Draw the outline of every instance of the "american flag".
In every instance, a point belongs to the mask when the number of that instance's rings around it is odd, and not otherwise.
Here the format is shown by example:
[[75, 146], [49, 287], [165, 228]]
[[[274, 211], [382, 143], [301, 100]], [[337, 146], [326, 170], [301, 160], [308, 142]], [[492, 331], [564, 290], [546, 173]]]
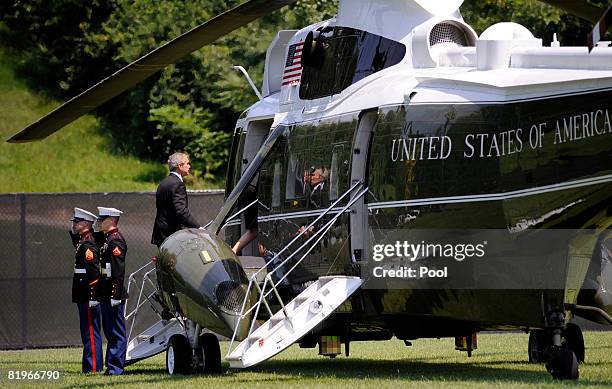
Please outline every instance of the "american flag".
[[302, 41], [295, 44], [289, 46], [287, 58], [283, 75], [282, 84], [283, 86], [297, 83], [301, 80], [302, 68], [301, 60], [304, 42]]
[[612, 26], [612, 6], [610, 6], [603, 15], [595, 26], [591, 33], [588, 34], [588, 42], [589, 54], [594, 46], [603, 38], [607, 31], [610, 26]]

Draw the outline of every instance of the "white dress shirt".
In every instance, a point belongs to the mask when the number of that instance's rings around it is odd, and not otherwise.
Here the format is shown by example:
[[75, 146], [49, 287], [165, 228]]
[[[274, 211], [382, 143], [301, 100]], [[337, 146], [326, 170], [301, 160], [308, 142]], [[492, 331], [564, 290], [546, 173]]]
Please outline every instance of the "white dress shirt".
[[178, 173], [174, 171], [169, 173], [173, 174], [178, 177], [181, 181], [182, 182], [183, 182], [183, 178], [182, 178], [181, 174]]

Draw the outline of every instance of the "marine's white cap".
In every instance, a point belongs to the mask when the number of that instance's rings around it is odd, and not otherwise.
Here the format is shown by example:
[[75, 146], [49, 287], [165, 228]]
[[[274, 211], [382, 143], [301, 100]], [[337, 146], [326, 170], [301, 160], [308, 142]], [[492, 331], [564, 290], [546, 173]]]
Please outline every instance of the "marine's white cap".
[[115, 208], [101, 207], [96, 207], [98, 208], [99, 218], [114, 217], [120, 217], [123, 212]]
[[83, 220], [91, 222], [93, 222], [97, 219], [96, 215], [86, 210], [79, 208], [75, 207], [74, 209], [74, 213], [72, 221], [79, 221]]

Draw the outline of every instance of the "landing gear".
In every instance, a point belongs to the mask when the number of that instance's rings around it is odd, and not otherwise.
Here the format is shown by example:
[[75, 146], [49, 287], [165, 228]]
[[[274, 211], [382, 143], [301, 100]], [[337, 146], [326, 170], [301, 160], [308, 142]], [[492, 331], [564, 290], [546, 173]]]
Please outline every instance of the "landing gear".
[[547, 333], [552, 335], [552, 341], [545, 351], [546, 361], [546, 368], [555, 379], [568, 379], [575, 380], [579, 378], [578, 361], [576, 355], [570, 346], [566, 337], [563, 343], [562, 338], [567, 336], [574, 341], [576, 340], [575, 333], [575, 327], [567, 325], [564, 329], [565, 316], [563, 312], [554, 312], [549, 316], [548, 325], [551, 331]]
[[216, 336], [207, 332], [201, 336], [196, 348], [192, 348], [186, 336], [180, 335], [175, 335], [169, 340], [166, 356], [166, 370], [169, 375], [186, 375], [195, 373], [214, 374], [218, 374], [222, 373], [220, 348], [218, 340]]
[[[547, 361], [546, 350], [552, 346], [552, 342], [550, 332], [543, 330], [532, 330], [529, 335], [528, 355], [529, 355], [529, 363], [543, 363]], [[561, 345], [573, 351], [579, 363], [583, 363], [585, 359], [585, 347], [582, 332], [579, 326], [573, 323], [568, 323], [562, 331], [561, 334]]]
[[585, 359], [585, 348], [583, 335], [581, 330], [579, 326], [573, 323], [568, 323], [565, 328], [563, 332], [563, 336], [565, 343], [568, 348], [574, 352], [579, 363], [584, 363]]
[[556, 379], [568, 379], [575, 380], [579, 378], [578, 363], [576, 356], [572, 350], [567, 347], [562, 347], [553, 346], [549, 351], [548, 360], [546, 364], [546, 367], [550, 374]]
[[187, 339], [187, 338], [181, 335], [174, 335], [170, 339], [166, 353], [166, 370], [169, 375], [186, 375], [192, 373], [191, 364], [192, 360], [191, 356], [192, 356], [191, 348]]
[[221, 360], [221, 355], [219, 342], [216, 336], [210, 333], [205, 333], [200, 338], [200, 347], [196, 350], [196, 354], [199, 358], [198, 365], [201, 370], [204, 374], [218, 374], [222, 373]]

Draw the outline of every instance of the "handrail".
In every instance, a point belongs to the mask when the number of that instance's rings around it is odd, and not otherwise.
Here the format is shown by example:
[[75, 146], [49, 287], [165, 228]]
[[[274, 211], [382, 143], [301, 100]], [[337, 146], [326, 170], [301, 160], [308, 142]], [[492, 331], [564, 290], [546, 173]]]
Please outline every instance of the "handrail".
[[356, 182], [321, 214], [312, 222], [309, 224], [290, 241], [282, 250], [278, 252], [275, 256], [265, 263], [265, 265], [252, 275], [251, 278], [255, 279], [257, 275], [278, 257], [303, 235], [320, 220], [335, 208], [338, 203], [339, 203], [349, 194], [357, 187], [362, 185], [361, 181], [356, 181]]
[[[129, 295], [132, 290], [132, 284], [134, 284], [134, 288], [138, 289], [138, 295], [135, 306], [128, 314], [128, 305], [125, 303], [124, 310], [124, 317], [129, 327], [127, 335], [127, 340], [129, 341], [133, 331], [138, 313], [140, 309], [147, 301], [151, 303], [151, 299], [157, 291], [157, 289], [150, 277], [151, 274], [155, 272], [155, 268], [146, 270], [152, 265], [152, 262], [148, 262], [129, 275], [128, 280], [127, 292]], [[147, 294], [145, 291], [145, 285], [147, 281], [151, 286], [153, 288], [154, 292]], [[135, 276], [139, 273], [144, 271], [147, 270], [143, 275], [139, 286]]]
[[[137, 286], [135, 276], [135, 275], [139, 273], [148, 267], [152, 265], [152, 264], [151, 260], [130, 274], [128, 278], [128, 282], [127, 289], [126, 293], [129, 295], [131, 290], [132, 283], [136, 284], [136, 288]], [[127, 310], [127, 303], [124, 307], [124, 317]]]
[[[277, 283], [278, 284], [287, 278], [288, 274], [290, 274], [316, 246], [315, 246], [331, 228], [337, 219], [361, 197], [367, 192], [367, 188], [362, 191], [354, 198], [339, 212], [323, 226], [321, 230], [318, 231], [282, 262], [274, 269], [266, 275], [266, 278], [270, 277], [270, 283], [274, 289], [277, 285], [272, 281], [270, 275], [286, 264], [290, 260], [313, 240], [317, 239], [308, 249], [304, 255], [291, 267]], [[271, 290], [263, 296], [265, 298], [273, 291]], [[245, 312], [245, 315], [251, 312], [253, 308], [252, 308]]]
[[[225, 227], [233, 218], [239, 215], [256, 203], [260, 200], [256, 199], [250, 203], [246, 206], [238, 211], [227, 218], [226, 222], [222, 225], [221, 229]], [[211, 223], [215, 220], [213, 219], [202, 228], [206, 228], [205, 229], [209, 227]]]
[[[288, 317], [285, 307], [276, 288], [279, 283], [285, 280], [288, 276], [306, 257], [314, 248], [343, 214], [368, 191], [367, 187], [358, 192], [356, 196], [350, 199], [348, 203], [317, 231], [311, 237], [279, 264], [270, 272], [266, 275], [262, 288], [257, 283], [256, 276], [265, 268], [276, 259], [305, 233], [333, 209], [340, 202], [356, 188], [364, 185], [359, 181], [357, 181], [331, 205], [320, 215], [287, 244], [282, 250], [277, 253], [262, 267], [250, 277], [246, 295], [241, 308], [241, 312], [234, 330], [228, 349], [227, 355], [231, 354], [233, 342], [236, 340], [236, 336], [242, 320], [255, 309], [255, 315], [248, 332], [247, 337], [252, 333], [256, 319], [258, 315], [261, 304], [266, 299], [268, 295], [274, 291], [281, 304], [284, 313], [286, 318]], [[315, 241], [300, 258], [283, 276], [276, 284], [272, 279], [271, 275], [282, 267], [312, 241]], [[250, 295], [253, 284], [256, 284], [260, 296], [257, 302], [245, 312], [246, 303]], [[266, 293], [266, 287], [269, 282], [271, 290]], [[271, 310], [266, 302], [266, 306], [269, 312]]]
[[[156, 291], [157, 293], [157, 288], [153, 283], [150, 278], [150, 274], [156, 271], [154, 270], [156, 269], [151, 269], [143, 275], [143, 280], [142, 278], [141, 286], [139, 289], [139, 297], [137, 301], [137, 307], [132, 310], [131, 310], [129, 314], [125, 314], [125, 318], [126, 320], [130, 318], [138, 309], [144, 302], [140, 304], [142, 293], [143, 295], [145, 281], [149, 281], [155, 292], [150, 295], [151, 296], [155, 294]], [[127, 312], [127, 309], [125, 309], [125, 312]], [[136, 282], [135, 279], [134, 282]]]
[[[280, 264], [271, 272], [266, 275], [263, 286], [260, 290], [260, 298], [258, 302], [241, 316], [239, 320], [248, 314], [256, 307], [254, 317], [257, 317], [261, 303], [263, 301], [269, 311], [269, 309], [266, 299], [273, 291], [281, 304], [282, 310], [288, 320], [289, 318], [288, 314], [276, 288], [276, 285], [281, 282], [296, 268], [316, 246], [331, 228], [337, 219], [362, 196], [367, 192], [367, 188], [349, 202], [345, 208], [326, 223], [323, 228], [316, 233], [306, 242], [301, 246], [284, 261]], [[287, 262], [298, 252], [307, 245], [316, 237], [316, 240], [306, 251], [302, 256], [285, 274], [279, 281], [275, 284], [270, 275], [277, 270]], [[266, 293], [264, 293], [268, 281], [272, 288]], [[253, 320], [249, 330], [249, 334], [253, 331], [255, 320]]]

